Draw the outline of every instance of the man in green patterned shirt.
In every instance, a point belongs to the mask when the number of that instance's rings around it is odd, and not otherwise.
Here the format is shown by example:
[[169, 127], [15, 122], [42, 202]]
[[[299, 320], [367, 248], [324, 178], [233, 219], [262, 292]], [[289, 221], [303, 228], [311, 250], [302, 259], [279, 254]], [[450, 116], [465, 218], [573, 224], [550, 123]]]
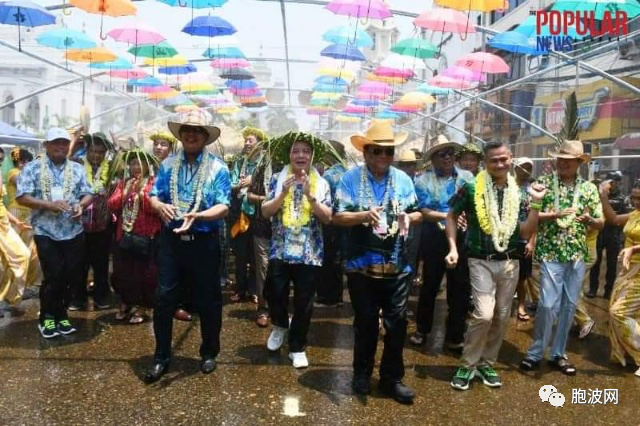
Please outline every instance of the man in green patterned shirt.
[[[585, 261], [588, 257], [587, 236], [588, 229], [601, 229], [604, 225], [602, 208], [597, 189], [593, 184], [582, 179], [577, 173], [581, 164], [589, 161], [589, 155], [584, 153], [581, 141], [564, 141], [558, 149], [549, 151], [549, 155], [556, 159], [556, 172], [542, 177], [539, 181], [550, 189], [543, 200], [537, 237], [535, 255], [536, 260], [540, 262], [540, 297], [534, 327], [533, 342], [526, 355], [520, 364], [520, 368], [528, 371], [537, 369], [551, 341], [551, 365], [566, 375], [576, 375], [576, 369], [567, 359], [565, 352], [568, 335], [573, 321], [585, 271]], [[557, 327], [553, 337], [553, 326], [557, 319]]]

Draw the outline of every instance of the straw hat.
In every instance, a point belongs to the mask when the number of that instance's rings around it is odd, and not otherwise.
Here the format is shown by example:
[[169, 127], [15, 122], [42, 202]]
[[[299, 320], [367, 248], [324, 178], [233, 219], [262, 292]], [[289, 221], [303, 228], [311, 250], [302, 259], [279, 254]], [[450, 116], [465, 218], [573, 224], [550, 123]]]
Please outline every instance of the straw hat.
[[179, 121], [168, 121], [168, 127], [172, 134], [180, 141], [180, 136], [179, 131], [182, 126], [191, 126], [204, 128], [208, 133], [209, 137], [205, 144], [208, 145], [214, 142], [220, 135], [220, 129], [217, 127], [209, 125], [207, 118], [203, 112], [199, 110], [193, 110], [179, 116]]
[[533, 166], [533, 161], [528, 157], [521, 157], [514, 159], [513, 163], [514, 165], [514, 167], [520, 167], [526, 164], [531, 164], [529, 165]]
[[588, 162], [591, 158], [589, 154], [584, 153], [583, 143], [578, 140], [564, 140], [558, 148], [549, 150], [548, 155], [553, 158], [575, 159], [579, 159], [583, 162]]
[[398, 163], [413, 162], [417, 162], [417, 159], [414, 151], [410, 150], [404, 150], [400, 155], [397, 161]]
[[436, 142], [426, 153], [425, 156], [426, 158], [430, 159], [432, 155], [436, 152], [446, 148], [454, 148], [454, 150], [458, 151], [462, 149], [462, 146], [458, 143], [449, 141], [447, 137], [443, 135], [438, 135]]
[[405, 142], [408, 136], [408, 132], [401, 132], [394, 135], [392, 126], [390, 122], [386, 120], [377, 120], [373, 119], [364, 136], [360, 135], [355, 135], [351, 136], [351, 142], [355, 149], [362, 152], [366, 145], [389, 146], [394, 147], [400, 145]]

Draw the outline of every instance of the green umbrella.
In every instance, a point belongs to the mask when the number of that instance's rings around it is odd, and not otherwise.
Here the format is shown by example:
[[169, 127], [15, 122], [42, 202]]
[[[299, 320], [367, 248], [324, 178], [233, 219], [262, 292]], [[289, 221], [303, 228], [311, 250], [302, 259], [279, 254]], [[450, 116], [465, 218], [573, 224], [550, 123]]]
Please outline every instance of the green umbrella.
[[594, 18], [600, 20], [604, 18], [605, 12], [609, 12], [611, 19], [615, 21], [617, 11], [626, 12], [628, 20], [640, 15], [640, 3], [636, 0], [557, 0], [550, 10], [553, 10], [562, 12], [566, 11], [577, 12], [594, 12]]
[[401, 55], [419, 58], [422, 59], [431, 58], [435, 56], [439, 49], [434, 45], [426, 40], [417, 38], [408, 38], [400, 41], [391, 48], [391, 51]]
[[169, 44], [163, 41], [163, 42], [156, 44], [149, 44], [134, 46], [127, 51], [137, 57], [142, 57], [155, 59], [162, 58], [170, 58], [176, 56], [179, 52]]

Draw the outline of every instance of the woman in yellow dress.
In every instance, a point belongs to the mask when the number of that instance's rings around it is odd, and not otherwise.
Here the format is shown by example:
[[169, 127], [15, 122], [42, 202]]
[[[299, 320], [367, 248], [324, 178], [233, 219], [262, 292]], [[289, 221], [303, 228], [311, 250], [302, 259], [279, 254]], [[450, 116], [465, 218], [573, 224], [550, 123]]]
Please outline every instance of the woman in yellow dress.
[[611, 358], [625, 366], [627, 353], [639, 368], [634, 374], [640, 378], [640, 246], [640, 204], [640, 183], [636, 183], [632, 191], [631, 197], [635, 210], [628, 214], [617, 215], [609, 203], [608, 198], [610, 184], [606, 182], [600, 186], [600, 195], [606, 220], [615, 225], [624, 226], [624, 248], [620, 253], [623, 263], [623, 269], [619, 274], [614, 284], [609, 310], [609, 330], [611, 345]]

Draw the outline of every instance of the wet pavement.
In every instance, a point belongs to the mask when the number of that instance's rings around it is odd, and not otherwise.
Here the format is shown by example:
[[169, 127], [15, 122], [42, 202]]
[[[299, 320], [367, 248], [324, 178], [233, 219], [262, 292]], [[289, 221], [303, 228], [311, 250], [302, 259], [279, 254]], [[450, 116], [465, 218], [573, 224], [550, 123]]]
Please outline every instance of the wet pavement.
[[[544, 366], [539, 372], [524, 374], [516, 368], [530, 342], [532, 323], [517, 323], [513, 317], [496, 367], [504, 382], [501, 389], [489, 389], [476, 379], [468, 392], [453, 391], [449, 383], [457, 365], [457, 355], [442, 351], [445, 302], [441, 293], [438, 302], [438, 322], [425, 347], [416, 349], [407, 342], [405, 353], [407, 371], [405, 382], [418, 392], [414, 405], [403, 406], [375, 391], [367, 397], [353, 396], [351, 389], [352, 312], [349, 304], [336, 308], [315, 308], [307, 353], [311, 366], [305, 370], [293, 370], [287, 357], [286, 346], [277, 354], [270, 354], [265, 347], [270, 328], [260, 329], [253, 323], [254, 305], [248, 304], [225, 304], [221, 351], [216, 372], [206, 376], [199, 372], [199, 324], [174, 321], [174, 356], [170, 371], [160, 382], [146, 386], [139, 377], [152, 360], [153, 337], [151, 324], [129, 325], [115, 321], [115, 309], [103, 311], [71, 312], [71, 318], [79, 330], [77, 334], [46, 341], [37, 332], [37, 300], [25, 301], [20, 310], [0, 320], [0, 424], [52, 425], [57, 424], [214, 424], [237, 425], [264, 424], [495, 424], [499, 425], [554, 424], [637, 424], [640, 405], [640, 378], [633, 376], [633, 366], [625, 368], [610, 364], [605, 305], [603, 298], [588, 299], [589, 310], [596, 321], [594, 332], [583, 341], [571, 337], [568, 354], [579, 370], [576, 377], [567, 377]], [[590, 390], [618, 389], [618, 404], [572, 404], [573, 389], [585, 391], [588, 403]], [[567, 398], [564, 407], [555, 407], [541, 401], [538, 395], [541, 385], [553, 385]]]

